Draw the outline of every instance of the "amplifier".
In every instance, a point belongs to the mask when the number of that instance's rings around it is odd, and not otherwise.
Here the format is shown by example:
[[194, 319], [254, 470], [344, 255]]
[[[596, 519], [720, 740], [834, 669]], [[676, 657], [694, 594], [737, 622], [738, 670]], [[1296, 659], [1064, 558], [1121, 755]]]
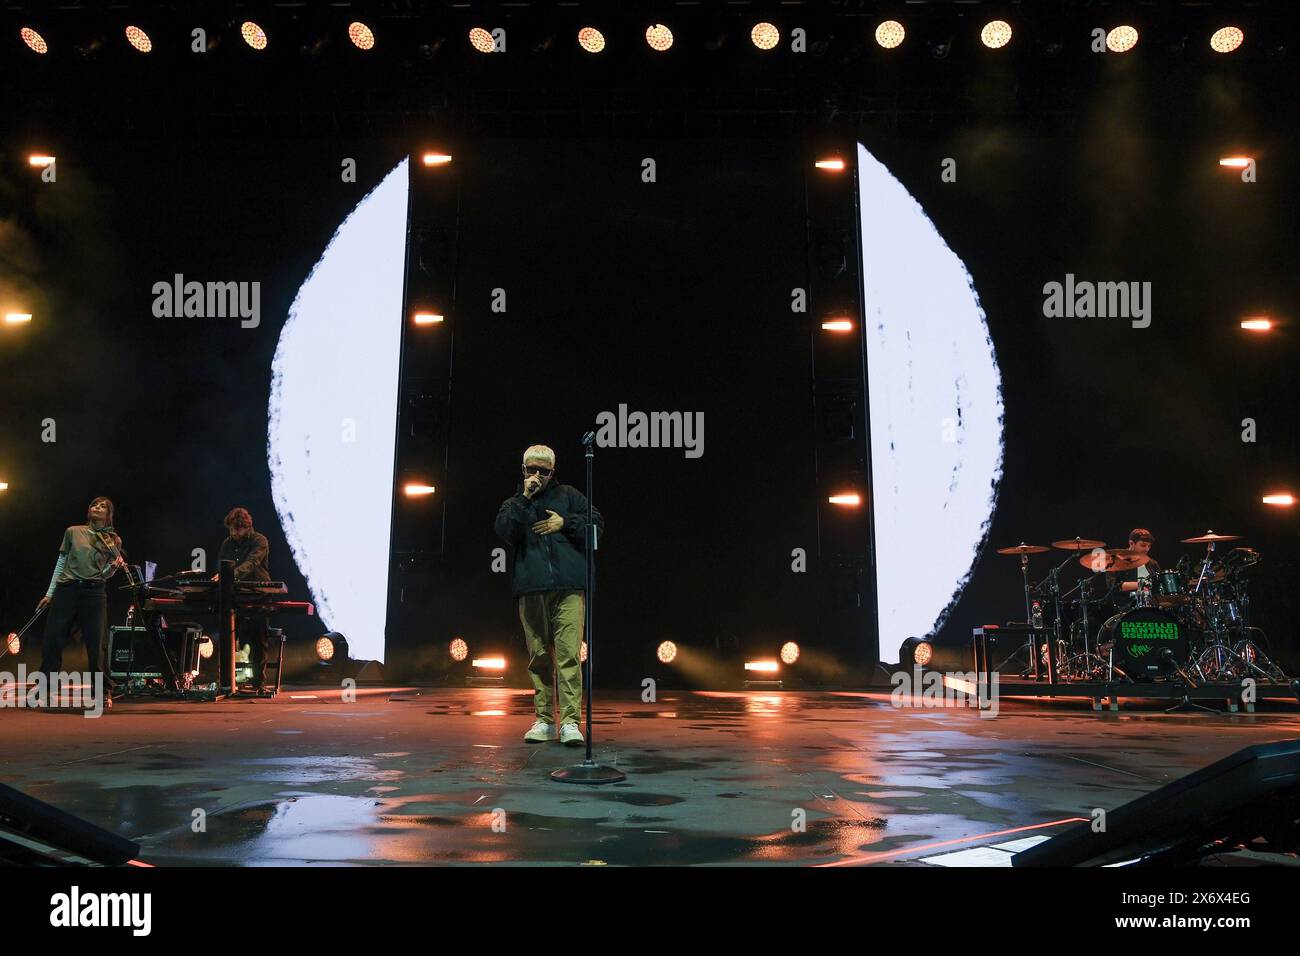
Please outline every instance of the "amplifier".
[[185, 624], [160, 629], [163, 639], [161, 645], [155, 633], [148, 628], [115, 626], [110, 629], [109, 646], [109, 674], [114, 679], [136, 679], [165, 678], [169, 675], [163, 656], [164, 647], [177, 677], [199, 671], [199, 649], [203, 636], [201, 627]]

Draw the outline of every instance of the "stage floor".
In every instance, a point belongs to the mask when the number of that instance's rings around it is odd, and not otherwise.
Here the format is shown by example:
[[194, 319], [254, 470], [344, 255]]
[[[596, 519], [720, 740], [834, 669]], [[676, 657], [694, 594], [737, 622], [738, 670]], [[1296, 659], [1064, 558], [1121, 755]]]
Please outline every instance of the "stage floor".
[[654, 705], [629, 696], [597, 703], [597, 759], [627, 772], [626, 783], [584, 788], [550, 781], [549, 770], [581, 761], [583, 750], [521, 742], [532, 717], [530, 692], [506, 689], [361, 688], [357, 701], [344, 704], [338, 691], [304, 687], [273, 698], [201, 703], [121, 701], [100, 720], [67, 713], [0, 710], [0, 781], [142, 843], [142, 859], [158, 865], [480, 864], [841, 864], [930, 865], [947, 861], [981, 863], [980, 854], [946, 855], [1052, 833], [1065, 821], [1118, 805], [1250, 744], [1300, 737], [1300, 712], [1294, 704], [1262, 704], [1256, 715], [1163, 714], [1163, 703], [1098, 714], [1079, 701], [1002, 701], [998, 717], [984, 720], [972, 708], [896, 709], [886, 693], [665, 692]]

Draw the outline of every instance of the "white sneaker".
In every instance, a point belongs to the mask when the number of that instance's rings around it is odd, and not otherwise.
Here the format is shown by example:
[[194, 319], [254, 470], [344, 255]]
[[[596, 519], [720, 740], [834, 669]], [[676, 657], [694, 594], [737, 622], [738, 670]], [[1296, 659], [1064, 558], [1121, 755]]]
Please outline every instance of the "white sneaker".
[[565, 723], [561, 726], [559, 738], [561, 743], [565, 745], [573, 746], [585, 744], [585, 739], [576, 723]]
[[554, 724], [538, 718], [524, 737], [525, 742], [530, 743], [542, 743], [554, 739]]

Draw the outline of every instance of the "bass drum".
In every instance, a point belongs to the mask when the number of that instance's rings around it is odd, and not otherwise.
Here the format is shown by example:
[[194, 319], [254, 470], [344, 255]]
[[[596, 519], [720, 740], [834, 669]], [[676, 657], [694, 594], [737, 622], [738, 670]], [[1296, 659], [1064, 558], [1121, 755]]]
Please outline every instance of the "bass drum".
[[1134, 679], [1164, 677], [1175, 673], [1174, 666], [1181, 666], [1190, 658], [1190, 642], [1185, 625], [1179, 617], [1163, 609], [1154, 607], [1140, 607], [1118, 615], [1106, 623], [1114, 642], [1114, 665]]

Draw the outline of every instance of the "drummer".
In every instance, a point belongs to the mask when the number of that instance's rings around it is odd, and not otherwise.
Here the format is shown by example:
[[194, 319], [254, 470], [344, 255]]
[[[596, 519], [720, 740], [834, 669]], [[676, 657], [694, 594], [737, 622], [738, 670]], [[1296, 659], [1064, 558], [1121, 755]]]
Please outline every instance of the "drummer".
[[[1160, 565], [1152, 558], [1146, 564], [1130, 570], [1108, 573], [1109, 592], [1115, 601], [1122, 606], [1130, 603], [1134, 593], [1142, 587], [1147, 578], [1156, 578], [1160, 572]], [[1129, 534], [1128, 551], [1148, 556], [1155, 541], [1151, 532], [1144, 528], [1134, 528]]]

